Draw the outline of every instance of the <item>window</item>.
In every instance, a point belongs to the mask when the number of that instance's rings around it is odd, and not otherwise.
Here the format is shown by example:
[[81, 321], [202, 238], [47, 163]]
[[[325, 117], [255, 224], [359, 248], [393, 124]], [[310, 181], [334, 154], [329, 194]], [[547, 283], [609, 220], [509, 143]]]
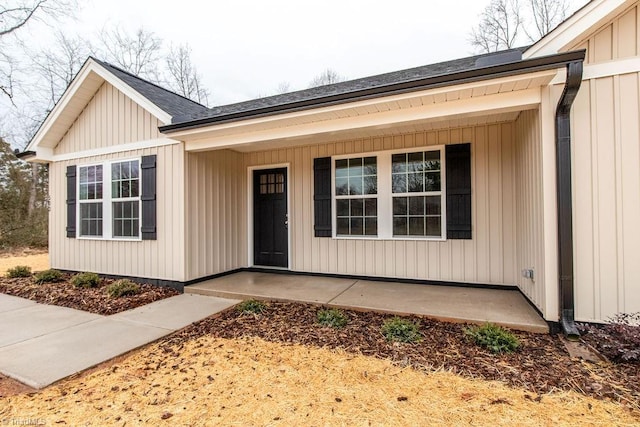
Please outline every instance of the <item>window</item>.
[[95, 166], [81, 167], [79, 177], [79, 207], [80, 213], [79, 217], [80, 225], [80, 236], [94, 236], [98, 237], [103, 235], [103, 168], [101, 164]]
[[285, 178], [283, 173], [273, 173], [269, 174], [264, 174], [260, 175], [260, 194], [283, 194], [285, 189], [284, 190], [285, 183]]
[[342, 236], [376, 236], [378, 231], [377, 216], [377, 157], [359, 157], [355, 158], [336, 160], [335, 165], [336, 224], [336, 234]]
[[441, 184], [441, 172], [440, 151], [422, 151], [392, 155], [392, 191], [394, 195], [393, 200], [393, 236], [441, 237], [442, 233], [441, 226], [441, 203], [442, 199]]
[[443, 167], [443, 146], [428, 149], [385, 152], [359, 157], [337, 157], [333, 159], [333, 204], [335, 223], [333, 237], [348, 237], [396, 239], [416, 238], [443, 239], [445, 235], [444, 210], [445, 198]]
[[111, 165], [112, 200], [113, 226], [113, 237], [138, 237], [140, 229], [139, 224], [139, 206], [140, 202], [139, 195], [139, 165], [137, 160], [115, 163]]
[[96, 165], [84, 166], [79, 166], [79, 213], [78, 218], [79, 223], [80, 237], [136, 239], [140, 237], [140, 161], [136, 160], [119, 161]]

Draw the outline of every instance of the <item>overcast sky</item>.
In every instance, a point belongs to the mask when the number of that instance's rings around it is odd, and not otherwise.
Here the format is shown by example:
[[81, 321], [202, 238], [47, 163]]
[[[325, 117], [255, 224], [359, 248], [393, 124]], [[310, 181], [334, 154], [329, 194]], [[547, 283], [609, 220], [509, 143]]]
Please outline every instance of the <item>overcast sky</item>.
[[130, 0], [89, 0], [79, 15], [78, 24], [88, 34], [110, 22], [119, 22], [132, 31], [141, 25], [157, 34], [167, 42], [181, 43], [188, 42], [193, 50], [193, 58], [207, 86], [212, 92], [211, 104], [226, 104], [272, 93], [282, 81], [290, 83], [292, 90], [305, 88], [313, 77], [328, 67], [349, 78], [357, 78], [472, 54], [467, 34], [485, 5], [482, 0], [395, 0], [391, 1], [351, 0], [231, 0], [225, 1], [169, 0], [134, 1]]
[[169, 0], [79, 0], [81, 5], [76, 22], [70, 23], [68, 28], [92, 39], [101, 27], [115, 23], [132, 32], [141, 26], [157, 34], [166, 43], [189, 43], [193, 50], [193, 59], [206, 85], [213, 92], [209, 104], [220, 105], [274, 93], [281, 82], [289, 82], [291, 90], [306, 88], [311, 79], [328, 67], [348, 78], [355, 78], [467, 56], [474, 53], [468, 40], [470, 29], [477, 23], [479, 14], [490, 0], [388, 0], [384, 1], [346, 0], [303, 1], [299, 0], [231, 0], [225, 1]]

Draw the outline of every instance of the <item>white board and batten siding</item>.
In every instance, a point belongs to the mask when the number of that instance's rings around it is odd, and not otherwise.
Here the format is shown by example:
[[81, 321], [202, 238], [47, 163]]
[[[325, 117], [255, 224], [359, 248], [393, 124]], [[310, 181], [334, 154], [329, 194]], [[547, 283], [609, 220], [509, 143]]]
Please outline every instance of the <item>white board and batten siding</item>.
[[[290, 163], [289, 171], [291, 250], [292, 270], [340, 274], [391, 277], [492, 284], [515, 284], [515, 227], [514, 218], [515, 206], [513, 130], [511, 123], [490, 125], [356, 140], [326, 144], [248, 153], [245, 156], [245, 167]], [[472, 205], [473, 239], [440, 241], [415, 240], [335, 239], [314, 237], [313, 222], [313, 159], [319, 157], [372, 152], [465, 142], [472, 142], [472, 187], [474, 192]]]
[[186, 249], [186, 268], [188, 280], [197, 279], [247, 266], [246, 187], [246, 175], [242, 153], [227, 150], [186, 154], [186, 234], [188, 238]]
[[133, 101], [123, 93], [105, 81], [78, 117], [73, 125], [53, 150], [55, 155], [80, 152], [108, 147], [114, 145], [146, 141], [163, 137], [157, 128], [163, 124], [158, 119]]
[[[619, 312], [632, 313], [640, 310], [640, 73], [636, 72], [614, 73], [584, 80], [573, 106], [572, 116], [574, 217], [574, 252], [577, 319], [585, 321], [603, 321]], [[590, 65], [608, 65], [615, 71], [616, 65], [631, 58], [640, 59], [640, 8], [637, 4], [574, 46], [587, 49], [586, 71]], [[552, 99], [559, 99], [562, 86], [554, 86]]]
[[[184, 152], [182, 143], [166, 145], [93, 156], [85, 155], [67, 160], [52, 162], [50, 166], [50, 197], [51, 201], [49, 241], [50, 261], [52, 268], [77, 271], [90, 271], [98, 273], [179, 281], [185, 281], [184, 238]], [[157, 240], [130, 241], [66, 238], [66, 167], [72, 165], [93, 164], [110, 160], [138, 158], [153, 154], [157, 154]], [[57, 146], [53, 153], [73, 157], [75, 152], [85, 153], [89, 150], [152, 139], [159, 137], [158, 120], [106, 82], [101, 87]]]
[[[517, 286], [540, 311], [545, 312], [545, 317], [550, 320], [558, 320], [553, 317], [558, 313], [550, 313], [547, 307], [546, 301], [544, 245], [543, 247], [544, 232], [542, 169], [540, 114], [538, 110], [522, 111], [514, 123], [515, 143], [516, 211], [516, 245], [517, 263], [519, 270], [517, 277]], [[523, 269], [533, 270], [533, 278], [526, 278], [521, 274]], [[550, 297], [555, 299], [555, 294]]]

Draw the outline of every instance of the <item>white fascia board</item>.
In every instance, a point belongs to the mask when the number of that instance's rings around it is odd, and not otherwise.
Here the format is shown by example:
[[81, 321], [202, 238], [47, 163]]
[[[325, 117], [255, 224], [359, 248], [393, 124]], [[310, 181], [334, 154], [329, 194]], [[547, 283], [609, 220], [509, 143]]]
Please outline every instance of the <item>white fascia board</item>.
[[44, 122], [38, 130], [24, 151], [36, 151], [46, 134], [50, 131], [52, 127], [71, 100], [87, 78], [90, 72], [92, 60], [89, 59], [83, 66], [69, 86], [51, 112], [46, 118]]
[[[25, 151], [35, 151], [39, 153], [43, 142], [53, 127], [87, 79], [93, 73], [100, 77], [103, 81], [107, 81], [150, 113], [163, 123], [167, 124], [171, 122], [171, 116], [112, 74], [90, 57], [69, 86], [28, 145]], [[35, 160], [47, 160], [38, 156]], [[99, 88], [99, 84], [95, 89]], [[47, 148], [54, 148], [50, 146]]]
[[205, 138], [207, 134], [221, 130], [226, 130], [238, 128], [247, 128], [259, 124], [272, 123], [272, 127], [285, 126], [287, 121], [326, 113], [337, 112], [387, 103], [411, 100], [425, 96], [430, 96], [459, 91], [471, 90], [478, 88], [540, 78], [546, 78], [550, 81], [556, 75], [556, 70], [548, 70], [531, 73], [511, 76], [469, 83], [429, 89], [395, 95], [379, 97], [353, 102], [347, 102], [326, 107], [312, 108], [300, 111], [272, 115], [264, 117], [252, 118], [210, 125], [197, 128], [166, 132], [170, 137], [185, 140]]
[[560, 53], [562, 49], [578, 41], [580, 37], [597, 29], [597, 27], [602, 21], [611, 19], [615, 16], [634, 3], [634, 0], [593, 0], [582, 8], [537, 42], [526, 50], [523, 54], [524, 59]]
[[292, 138], [345, 131], [366, 128], [384, 128], [409, 122], [439, 119], [453, 116], [464, 115], [471, 116], [489, 113], [516, 111], [532, 108], [539, 104], [541, 99], [540, 88], [536, 87], [531, 89], [483, 96], [473, 98], [420, 106], [415, 108], [395, 110], [365, 115], [290, 126], [252, 132], [248, 131], [232, 135], [221, 135], [217, 137], [214, 133], [199, 140], [185, 140], [185, 151], [200, 151], [210, 149], [228, 148], [239, 145], [258, 142]]

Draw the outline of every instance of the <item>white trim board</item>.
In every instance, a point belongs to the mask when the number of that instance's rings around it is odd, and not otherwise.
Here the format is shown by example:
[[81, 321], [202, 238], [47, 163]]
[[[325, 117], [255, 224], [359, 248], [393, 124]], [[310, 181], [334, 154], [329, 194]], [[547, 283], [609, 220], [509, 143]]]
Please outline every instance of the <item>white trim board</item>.
[[[633, 58], [622, 59], [589, 65], [585, 65], [583, 71], [583, 80], [587, 80], [613, 76], [640, 72], [640, 57], [631, 57]], [[551, 85], [563, 84], [566, 80], [566, 69], [564, 69], [559, 71], [556, 77], [551, 81]]]
[[48, 149], [38, 148], [38, 159], [53, 162], [79, 159], [125, 152], [143, 149], [161, 147], [183, 143], [181, 141], [165, 138], [158, 138], [149, 140], [133, 142], [134, 143], [121, 144], [104, 147], [88, 150], [57, 155], [53, 154], [53, 149]]

